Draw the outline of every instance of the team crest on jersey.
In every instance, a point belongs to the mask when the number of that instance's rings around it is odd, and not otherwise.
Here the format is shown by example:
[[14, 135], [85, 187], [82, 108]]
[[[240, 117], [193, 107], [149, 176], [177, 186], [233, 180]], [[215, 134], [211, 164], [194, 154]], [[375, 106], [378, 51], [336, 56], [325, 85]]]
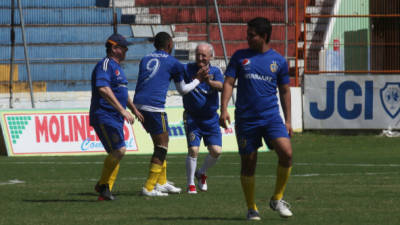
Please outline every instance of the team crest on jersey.
[[119, 76], [120, 75], [120, 71], [118, 70], [116, 70], [115, 73], [116, 76]]
[[390, 82], [389, 82], [385, 84], [385, 86], [380, 90], [380, 94], [381, 102], [386, 112], [390, 117], [394, 119], [400, 112], [400, 83]]
[[278, 69], [279, 68], [276, 62], [277, 61], [273, 61], [271, 65], [270, 63], [270, 68], [271, 72], [275, 73]]

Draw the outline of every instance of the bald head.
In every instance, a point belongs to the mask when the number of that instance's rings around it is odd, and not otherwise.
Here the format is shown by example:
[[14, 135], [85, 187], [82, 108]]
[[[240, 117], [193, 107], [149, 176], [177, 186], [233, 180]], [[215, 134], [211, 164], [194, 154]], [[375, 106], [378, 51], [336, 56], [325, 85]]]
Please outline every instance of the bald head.
[[200, 43], [196, 48], [196, 63], [198, 67], [200, 67], [207, 66], [212, 58], [214, 54], [214, 51], [212, 45], [208, 43]]

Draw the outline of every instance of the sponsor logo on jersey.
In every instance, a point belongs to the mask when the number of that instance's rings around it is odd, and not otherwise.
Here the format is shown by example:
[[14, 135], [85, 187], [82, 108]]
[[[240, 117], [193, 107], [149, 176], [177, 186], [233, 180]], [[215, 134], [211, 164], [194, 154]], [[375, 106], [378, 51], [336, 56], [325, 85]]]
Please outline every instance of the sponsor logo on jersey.
[[246, 58], [247, 59], [245, 59], [242, 61], [242, 65], [246, 66], [250, 64], [250, 60]]
[[271, 72], [275, 73], [278, 69], [279, 68], [276, 62], [277, 61], [273, 61], [271, 65], [270, 63], [270, 68]]
[[120, 71], [118, 70], [116, 70], [115, 73], [116, 76], [119, 76], [120, 75]]

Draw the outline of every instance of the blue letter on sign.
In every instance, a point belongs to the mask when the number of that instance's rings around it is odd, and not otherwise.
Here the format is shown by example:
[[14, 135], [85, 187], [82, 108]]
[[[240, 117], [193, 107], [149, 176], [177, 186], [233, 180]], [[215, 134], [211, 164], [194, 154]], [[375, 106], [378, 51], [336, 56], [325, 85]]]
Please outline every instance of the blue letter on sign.
[[310, 112], [313, 117], [317, 119], [326, 119], [330, 117], [333, 113], [334, 109], [334, 81], [327, 81], [327, 86], [326, 91], [327, 89], [326, 100], [326, 108], [324, 111], [320, 111], [316, 102], [310, 102]]
[[362, 96], [362, 93], [361, 88], [356, 82], [350, 81], [345, 81], [339, 86], [338, 91], [338, 112], [342, 118], [347, 119], [354, 119], [358, 117], [361, 113], [362, 108], [362, 104], [354, 104], [354, 106], [352, 110], [347, 110], [346, 107], [346, 92], [350, 90], [352, 90], [354, 94], [354, 96]]
[[366, 81], [365, 84], [365, 120], [371, 120], [373, 117], [373, 81]]

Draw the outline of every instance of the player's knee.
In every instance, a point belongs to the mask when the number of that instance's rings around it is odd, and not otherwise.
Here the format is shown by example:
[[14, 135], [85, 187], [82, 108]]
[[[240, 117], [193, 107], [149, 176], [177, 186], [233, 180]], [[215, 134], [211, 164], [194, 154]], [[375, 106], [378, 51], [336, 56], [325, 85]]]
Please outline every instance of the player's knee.
[[158, 145], [154, 147], [153, 158], [157, 158], [158, 159], [162, 162], [164, 162], [165, 158], [166, 158], [167, 150], [168, 148], [164, 146]]
[[118, 159], [118, 160], [122, 160], [122, 159], [125, 155], [126, 151], [126, 147], [123, 147], [117, 150], [112, 151], [112, 153], [111, 153], [113, 156], [114, 157]]
[[213, 148], [210, 148], [209, 152], [212, 157], [215, 158], [219, 158], [222, 152], [222, 151], [221, 147], [217, 146], [219, 147], [214, 146]]
[[198, 156], [199, 148], [197, 147], [190, 147], [188, 150], [188, 155], [193, 158], [197, 158]]

